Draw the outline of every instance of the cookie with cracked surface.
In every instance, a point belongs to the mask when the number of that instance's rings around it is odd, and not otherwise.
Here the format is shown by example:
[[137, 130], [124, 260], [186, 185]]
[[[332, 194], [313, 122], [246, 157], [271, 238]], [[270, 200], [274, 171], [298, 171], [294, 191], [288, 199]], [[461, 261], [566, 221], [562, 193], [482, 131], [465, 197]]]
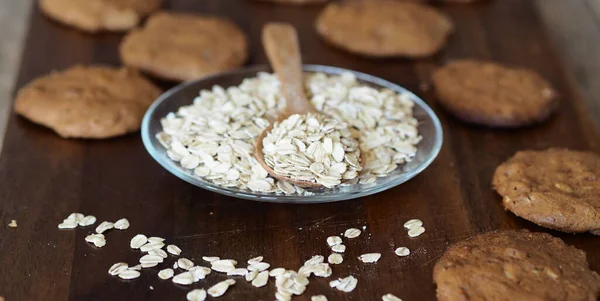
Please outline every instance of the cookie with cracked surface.
[[521, 217], [541, 226], [565, 232], [577, 233], [589, 231], [600, 236], [600, 155], [591, 152], [552, 148], [544, 151], [519, 151], [511, 158], [497, 167], [492, 182], [494, 188], [503, 198], [503, 204], [506, 209]]
[[548, 119], [557, 106], [557, 94], [549, 82], [533, 71], [522, 68], [509, 67], [491, 62], [465, 59], [451, 62], [435, 71], [432, 78], [440, 104], [449, 112], [465, 122], [492, 127], [511, 128], [534, 124]]
[[316, 22], [316, 29], [326, 42], [347, 51], [361, 55], [373, 57], [425, 57], [436, 53], [444, 46], [453, 28], [452, 22], [446, 15], [434, 8], [416, 3], [390, 0], [348, 0], [348, 1], [330, 3], [319, 16]]
[[150, 17], [146, 25], [142, 28], [131, 31], [123, 40], [120, 46], [120, 53], [122, 61], [126, 64], [167, 80], [183, 81], [195, 79], [208, 75], [225, 71], [242, 66], [248, 57], [248, 45], [246, 36], [235, 24], [225, 19], [218, 17], [180, 13], [161, 12]]
[[566, 244], [560, 239], [545, 233], [533, 233], [525, 230], [517, 231], [511, 230], [489, 232], [452, 245], [437, 262], [434, 268], [433, 277], [437, 287], [437, 298], [441, 301], [470, 300], [492, 300], [496, 301], [529, 300], [594, 301], [600, 292], [600, 276], [590, 269], [584, 252]]
[[87, 32], [110, 31], [125, 31], [137, 26], [141, 19], [147, 15], [159, 9], [162, 4], [163, 0], [56, 0], [40, 0], [39, 2], [41, 11], [50, 18], [62, 23]]
[[36, 123], [50, 128], [63, 138], [92, 138], [96, 139], [107, 138], [121, 135], [139, 130], [144, 113], [153, 101], [160, 95], [161, 91], [137, 72], [126, 68], [117, 68], [102, 66], [76, 66], [59, 72], [55, 72], [34, 80], [19, 90], [15, 102], [15, 112]]

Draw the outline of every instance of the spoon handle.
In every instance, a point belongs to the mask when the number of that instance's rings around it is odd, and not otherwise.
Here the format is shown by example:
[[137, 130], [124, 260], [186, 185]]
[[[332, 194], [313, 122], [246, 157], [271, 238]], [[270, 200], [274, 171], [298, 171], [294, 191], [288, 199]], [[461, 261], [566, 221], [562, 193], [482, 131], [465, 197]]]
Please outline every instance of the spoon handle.
[[304, 91], [302, 64], [297, 33], [294, 27], [285, 23], [277, 23], [273, 22], [265, 25], [263, 29], [262, 37], [262, 41], [268, 58], [281, 83], [283, 94], [286, 100], [286, 110], [285, 115], [298, 114], [304, 114], [316, 111], [314, 107], [308, 100]]

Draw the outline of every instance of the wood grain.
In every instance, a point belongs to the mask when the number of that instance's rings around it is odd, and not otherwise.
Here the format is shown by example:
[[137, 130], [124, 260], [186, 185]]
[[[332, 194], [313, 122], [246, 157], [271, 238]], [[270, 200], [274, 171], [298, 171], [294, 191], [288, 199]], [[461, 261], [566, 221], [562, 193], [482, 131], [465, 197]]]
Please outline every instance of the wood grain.
[[[108, 275], [107, 269], [118, 260], [135, 264], [141, 255], [128, 247], [129, 239], [138, 233], [165, 237], [182, 248], [185, 257], [201, 262], [201, 256], [212, 255], [244, 261], [259, 254], [275, 266], [297, 269], [303, 261], [316, 254], [329, 255], [325, 239], [350, 227], [367, 227], [366, 235], [348, 241], [344, 264], [334, 267], [333, 277], [353, 275], [359, 279], [358, 289], [348, 294], [329, 289], [328, 279], [312, 278], [306, 294], [296, 300], [309, 300], [311, 295], [323, 293], [333, 300], [380, 300], [382, 294], [392, 293], [406, 300], [436, 300], [431, 273], [436, 260], [450, 244], [488, 230], [524, 228], [551, 233], [586, 251], [592, 268], [600, 272], [600, 239], [588, 234], [568, 235], [542, 229], [503, 210], [498, 196], [489, 188], [494, 167], [519, 149], [559, 146], [600, 151], [599, 137], [590, 121], [589, 113], [561, 63], [531, 1], [517, 0], [492, 1], [475, 5], [439, 6], [456, 21], [457, 31], [446, 49], [435, 58], [413, 61], [400, 59], [368, 60], [329, 47], [317, 37], [311, 25], [321, 6], [293, 7], [247, 1], [225, 0], [172, 0], [166, 5], [170, 9], [219, 14], [234, 19], [251, 38], [251, 64], [267, 62], [260, 41], [261, 26], [269, 21], [291, 22], [298, 28], [304, 62], [337, 66], [372, 74], [397, 83], [423, 96], [439, 115], [444, 127], [446, 141], [438, 159], [422, 174], [395, 189], [360, 199], [324, 205], [292, 205], [257, 203], [221, 196], [186, 184], [160, 168], [145, 151], [138, 135], [102, 141], [62, 140], [49, 131], [11, 114], [0, 166], [0, 221], [5, 224], [16, 218], [19, 228], [0, 230], [0, 294], [8, 300], [184, 300], [189, 288], [158, 280], [156, 268], [144, 270], [140, 279], [125, 281]], [[551, 81], [562, 95], [560, 112], [544, 125], [519, 130], [499, 131], [463, 125], [441, 111], [430, 92], [422, 93], [418, 90], [435, 66], [447, 60], [464, 57], [478, 57], [535, 69]], [[36, 8], [33, 14], [17, 87], [22, 86], [35, 77], [78, 63], [118, 64], [117, 45], [122, 36], [115, 34], [86, 35], [46, 20]], [[56, 225], [70, 213], [75, 211], [96, 215], [100, 221], [127, 217], [132, 224], [129, 230], [106, 232], [108, 244], [97, 250], [85, 242], [84, 237], [94, 229], [58, 230]], [[240, 280], [222, 300], [273, 300], [274, 284], [258, 289]], [[420, 237], [409, 239], [401, 225], [410, 218], [422, 218], [428, 231]], [[378, 264], [361, 264], [355, 257], [366, 252], [382, 252], [383, 256]], [[397, 258], [392, 252], [398, 246], [408, 246], [413, 252], [408, 258]], [[215, 273], [193, 287], [207, 287], [225, 278]]]

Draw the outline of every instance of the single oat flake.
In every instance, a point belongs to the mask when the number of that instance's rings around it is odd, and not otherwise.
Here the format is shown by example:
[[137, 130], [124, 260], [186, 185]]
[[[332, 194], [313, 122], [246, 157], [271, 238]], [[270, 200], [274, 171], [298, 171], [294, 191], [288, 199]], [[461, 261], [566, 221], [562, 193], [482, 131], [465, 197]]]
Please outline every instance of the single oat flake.
[[225, 294], [228, 289], [231, 285], [235, 284], [235, 281], [231, 279], [227, 279], [216, 284], [210, 288], [208, 290], [208, 294], [213, 297], [219, 297]]
[[257, 287], [261, 287], [266, 285], [268, 281], [269, 276], [269, 272], [265, 270], [265, 271], [260, 272], [251, 283], [253, 286]]
[[344, 232], [344, 236], [347, 238], [355, 238], [361, 235], [361, 230], [354, 228], [349, 228], [351, 229], [348, 229]]
[[186, 297], [188, 301], [203, 301], [206, 299], [207, 295], [206, 291], [203, 289], [195, 289], [187, 293]]
[[105, 236], [102, 234], [90, 234], [92, 235], [88, 235], [85, 239], [86, 242], [93, 243], [96, 247], [100, 248], [106, 245], [106, 243]]
[[76, 220], [72, 219], [64, 219], [62, 223], [58, 224], [58, 228], [61, 229], [72, 229], [77, 227], [78, 226], [78, 222]]
[[127, 269], [119, 273], [118, 276], [119, 277], [123, 279], [133, 279], [137, 278], [141, 275], [139, 271]]
[[330, 247], [335, 246], [333, 245], [338, 245], [342, 243], [342, 239], [338, 236], [331, 236], [327, 238], [327, 242]]
[[381, 253], [366, 253], [368, 254], [363, 254], [358, 257], [360, 261], [361, 261], [364, 263], [374, 263], [378, 261], [381, 257]]
[[175, 245], [168, 245], [167, 248], [167, 252], [173, 255], [178, 256], [181, 254], [182, 250], [178, 247]]
[[95, 224], [97, 220], [95, 216], [91, 215], [87, 215], [89, 216], [85, 216], [79, 223], [78, 221], [79, 226], [86, 227], [84, 226], [89, 226]]
[[194, 281], [194, 279], [193, 274], [188, 271], [175, 275], [172, 279], [172, 281], [177, 284], [185, 285], [189, 285], [193, 283]]
[[190, 260], [186, 258], [181, 258], [177, 261], [179, 268], [186, 270], [190, 270], [189, 269], [194, 266], [194, 263]]
[[329, 300], [325, 297], [327, 296], [321, 295], [316, 295], [311, 297], [311, 301], [327, 301]]
[[133, 249], [138, 249], [142, 246], [147, 243], [147, 238], [146, 236], [142, 234], [138, 234], [131, 239], [130, 243], [130, 247]]
[[9, 224], [8, 223], [8, 227], [13, 228], [17, 228], [17, 221], [15, 220], [11, 220]]
[[174, 274], [174, 270], [170, 268], [167, 268], [160, 271], [159, 270], [158, 276], [160, 279], [165, 280], [172, 278]]
[[404, 227], [409, 230], [416, 227], [420, 227], [424, 224], [423, 223], [421, 220], [417, 219], [412, 219], [404, 223]]
[[108, 230], [109, 230], [114, 228], [114, 224], [111, 222], [105, 221], [98, 225], [96, 229], [95, 228], [96, 233], [101, 234]]
[[115, 229], [120, 230], [124, 230], [129, 228], [130, 227], [130, 223], [129, 222], [126, 218], [124, 218], [117, 220], [113, 225]]
[[203, 259], [203, 260], [207, 262], [211, 262], [216, 261], [221, 259], [219, 257], [211, 256], [205, 256], [201, 258]]
[[119, 262], [114, 264], [109, 268], [108, 272], [109, 274], [114, 276], [119, 274], [119, 273], [128, 269], [128, 264], [123, 262]]
[[328, 262], [331, 264], [340, 264], [343, 262], [343, 258], [341, 254], [335, 253], [328, 255]]
[[401, 257], [408, 256], [410, 254], [410, 250], [406, 247], [400, 247], [396, 249], [395, 252], [396, 255]]
[[409, 237], [414, 238], [419, 236], [425, 232], [425, 228], [420, 226], [419, 227], [411, 228], [408, 232]]
[[343, 244], [338, 244], [340, 245], [335, 245], [331, 247], [331, 250], [338, 253], [344, 253], [346, 249], [346, 246]]
[[399, 298], [392, 294], [387, 294], [382, 296], [382, 301], [401, 301], [403, 300]]
[[351, 275], [347, 277], [342, 279], [338, 279], [339, 283], [336, 283], [335, 288], [341, 291], [346, 292], [350, 292], [354, 290], [356, 288], [358, 281], [356, 278]]

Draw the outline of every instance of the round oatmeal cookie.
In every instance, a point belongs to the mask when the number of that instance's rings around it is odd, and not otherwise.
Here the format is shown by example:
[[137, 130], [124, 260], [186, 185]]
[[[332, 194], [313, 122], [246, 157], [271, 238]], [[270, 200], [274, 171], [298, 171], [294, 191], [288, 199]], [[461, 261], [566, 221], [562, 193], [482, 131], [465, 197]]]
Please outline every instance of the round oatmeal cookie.
[[117, 68], [101, 66], [75, 66], [63, 71], [50, 74], [37, 79], [20, 89], [16, 97], [14, 110], [19, 114], [34, 122], [50, 128], [64, 138], [105, 138], [117, 136], [136, 131], [140, 128], [141, 121], [145, 112], [152, 102], [160, 95], [161, 91], [150, 82], [134, 71], [126, 68]]
[[441, 105], [449, 112], [465, 122], [494, 127], [504, 127], [508, 128], [524, 126], [543, 121], [549, 117], [556, 107], [557, 101], [557, 93], [547, 81], [534, 72], [526, 69], [509, 67], [490, 62], [465, 59], [449, 63], [435, 71], [433, 75], [433, 82]]
[[551, 148], [543, 151], [520, 151], [507, 161], [498, 166], [493, 177], [493, 187], [503, 198], [503, 204], [506, 209], [523, 218], [545, 227], [561, 231], [574, 233], [590, 231], [595, 234], [600, 235], [600, 155], [590, 152]]
[[158, 10], [162, 4], [163, 0], [55, 0], [40, 0], [39, 2], [41, 11], [49, 17], [57, 21], [84, 31], [92, 32], [105, 31], [126, 31], [136, 26], [142, 18], [154, 11]]
[[144, 28], [134, 30], [125, 37], [120, 47], [120, 54], [123, 61], [126, 65], [138, 68], [159, 77], [169, 80], [183, 81], [195, 79], [208, 75], [229, 70], [242, 66], [248, 57], [248, 45], [246, 36], [235, 24], [225, 19], [211, 16], [161, 12], [150, 17]]
[[584, 252], [565, 244], [562, 240], [545, 233], [532, 233], [526, 230], [488, 232], [450, 246], [434, 267], [433, 277], [437, 287], [437, 297], [439, 301], [473, 300], [504, 301], [525, 300], [595, 301], [600, 291], [600, 276], [590, 269]]
[[371, 57], [422, 57], [429, 56], [439, 51], [444, 45], [453, 28], [452, 22], [446, 15], [434, 8], [416, 3], [390, 0], [349, 0], [341, 2], [335, 2], [328, 5], [316, 20], [316, 29], [326, 42], [350, 52]]

